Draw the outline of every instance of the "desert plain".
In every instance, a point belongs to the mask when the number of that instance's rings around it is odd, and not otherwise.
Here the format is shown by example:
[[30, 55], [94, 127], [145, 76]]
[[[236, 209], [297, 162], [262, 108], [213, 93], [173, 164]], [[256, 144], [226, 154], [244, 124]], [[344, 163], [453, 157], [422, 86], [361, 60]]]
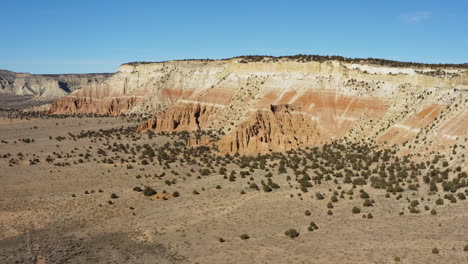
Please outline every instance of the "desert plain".
[[[375, 188], [365, 173], [359, 180], [345, 183], [346, 176], [336, 174], [348, 167], [333, 170], [331, 153], [356, 154], [357, 174], [379, 168], [384, 162], [363, 162], [377, 149], [361, 146], [365, 151], [358, 153], [361, 147], [330, 144], [324, 147], [308, 147], [275, 154], [253, 156], [233, 155], [219, 155], [205, 147], [191, 148], [186, 147], [187, 133], [141, 132], [135, 129], [145, 116], [96, 117], [92, 116], [54, 116], [27, 114], [14, 110], [2, 110], [0, 123], [0, 263], [396, 263], [466, 263], [468, 259], [466, 248], [468, 241], [468, 205], [464, 197], [467, 191], [466, 186], [454, 191], [430, 191], [430, 186], [422, 179], [429, 167], [420, 170], [422, 174], [401, 176], [400, 186], [405, 190], [392, 191]], [[407, 164], [388, 153], [387, 165]], [[433, 165], [442, 167], [442, 161]], [[455, 200], [446, 197], [452, 193]], [[208, 136], [217, 137], [215, 131]]]

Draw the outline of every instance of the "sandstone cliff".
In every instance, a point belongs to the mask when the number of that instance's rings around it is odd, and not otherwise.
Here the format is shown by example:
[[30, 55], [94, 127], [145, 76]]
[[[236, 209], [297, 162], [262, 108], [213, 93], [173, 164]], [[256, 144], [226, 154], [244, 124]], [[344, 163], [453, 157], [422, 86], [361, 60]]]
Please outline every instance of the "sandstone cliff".
[[124, 113], [155, 113], [155, 117], [140, 125], [140, 130], [172, 131], [210, 129], [222, 131], [226, 136], [218, 142], [214, 142], [222, 152], [229, 153], [239, 152], [248, 153], [285, 150], [300, 146], [320, 144], [338, 139], [401, 145], [401, 151], [422, 152], [434, 147], [451, 153], [455, 145], [466, 147], [468, 120], [468, 74], [466, 66], [413, 65], [393, 63], [380, 65], [375, 61], [337, 60], [332, 59], [312, 60], [261, 57], [256, 59], [237, 58], [214, 61], [172, 61], [156, 63], [141, 63], [125, 64], [120, 67], [119, 72], [103, 82], [89, 85], [52, 104], [49, 112], [62, 114], [93, 113], [116, 115]]

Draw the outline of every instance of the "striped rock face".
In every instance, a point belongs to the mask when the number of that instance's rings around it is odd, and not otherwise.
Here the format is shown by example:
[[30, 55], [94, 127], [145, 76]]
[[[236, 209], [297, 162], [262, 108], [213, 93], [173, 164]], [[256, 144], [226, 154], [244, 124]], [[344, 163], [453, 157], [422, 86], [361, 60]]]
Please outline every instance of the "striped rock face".
[[141, 124], [138, 130], [175, 131], [210, 129], [224, 132], [225, 136], [215, 144], [223, 154], [239, 152], [249, 154], [272, 151], [282, 151], [301, 146], [318, 145], [336, 140], [359, 141], [383, 144], [399, 144], [402, 152], [424, 152], [436, 149], [451, 152], [450, 147], [456, 145], [460, 148], [467, 146], [468, 110], [468, 72], [463, 68], [433, 69], [429, 68], [393, 67], [338, 61], [302, 62], [285, 59], [244, 63], [239, 58], [217, 61], [176, 61], [121, 66], [119, 72], [103, 82], [89, 85], [54, 103], [49, 112], [62, 114], [93, 113], [116, 115], [127, 113], [154, 113], [154, 117]]

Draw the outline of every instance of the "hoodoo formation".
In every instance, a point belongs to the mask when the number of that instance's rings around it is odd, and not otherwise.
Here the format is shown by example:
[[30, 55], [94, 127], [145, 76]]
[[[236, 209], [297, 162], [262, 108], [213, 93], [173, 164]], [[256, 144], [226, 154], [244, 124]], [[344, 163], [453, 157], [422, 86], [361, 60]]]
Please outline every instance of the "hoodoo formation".
[[93, 82], [53, 103], [48, 111], [52, 114], [66, 114], [97, 113], [105, 115], [114, 115], [136, 113], [150, 113], [156, 115], [140, 125], [139, 130], [172, 131], [210, 129], [222, 132], [225, 136], [213, 143], [224, 153], [239, 153], [253, 154], [271, 151], [282, 151], [301, 146], [318, 145], [336, 140], [361, 141], [384, 144], [399, 144], [403, 152], [423, 153], [436, 149], [441, 152], [453, 145], [466, 145], [468, 121], [468, 78], [467, 65], [435, 65], [408, 63], [372, 59], [362, 60], [337, 57], [305, 56], [277, 57], [250, 56], [219, 60], [190, 60], [149, 63], [130, 63], [121, 65], [119, 72], [100, 82]]

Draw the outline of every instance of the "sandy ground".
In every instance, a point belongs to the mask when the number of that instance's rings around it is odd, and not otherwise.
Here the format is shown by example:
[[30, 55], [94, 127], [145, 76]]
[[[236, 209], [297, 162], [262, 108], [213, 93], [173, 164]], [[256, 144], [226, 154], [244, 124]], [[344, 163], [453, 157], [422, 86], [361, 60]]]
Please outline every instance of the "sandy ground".
[[1, 95], [0, 98], [0, 109], [23, 109], [48, 103], [49, 102], [36, 100], [35, 101], [34, 96], [27, 96], [7, 95]]
[[[333, 215], [327, 215], [327, 204], [338, 185], [331, 182], [316, 185], [300, 196], [296, 185], [290, 188], [285, 176], [293, 174], [274, 174], [272, 179], [282, 187], [268, 193], [251, 189], [248, 185], [249, 178], [264, 179], [265, 171], [257, 170], [245, 178], [237, 177], [236, 181], [230, 181], [217, 172], [197, 179], [201, 166], [179, 162], [171, 163], [169, 169], [158, 164], [142, 165], [137, 158], [136, 162], [108, 164], [102, 163], [96, 152], [98, 148], [106, 149], [105, 142], [114, 143], [161, 146], [165, 143], [177, 141], [177, 137], [159, 136], [149, 137], [145, 134], [135, 133], [135, 142], [130, 137], [94, 138], [71, 139], [68, 133], [76, 135], [83, 131], [135, 126], [136, 121], [126, 118], [80, 118], [13, 120], [0, 118], [0, 155], [12, 154], [6, 158], [0, 158], [0, 263], [394, 263], [397, 256], [401, 259], [400, 263], [468, 263], [468, 252], [462, 250], [468, 242], [468, 204], [466, 200], [437, 207], [433, 203], [442, 192], [429, 197], [425, 188], [415, 192], [405, 191], [401, 200], [385, 197], [385, 191], [362, 186], [376, 202], [373, 207], [363, 207], [358, 191], [334, 204]], [[150, 199], [131, 189], [136, 186], [151, 186], [160, 194], [164, 191], [171, 195], [175, 190], [180, 193], [179, 197], [165, 199]], [[436, 216], [422, 209], [420, 214], [409, 214], [407, 199], [424, 199], [419, 206], [427, 205], [438, 210]], [[291, 227], [301, 234], [292, 240], [283, 233]], [[88, 149], [93, 156], [83, 163], [77, 162]], [[62, 155], [49, 164], [44, 159], [55, 152]], [[232, 163], [226, 166], [228, 172], [245, 170]], [[351, 214], [351, 207], [358, 205], [364, 210], [359, 214]], [[326, 198], [321, 200], [310, 197], [319, 190]], [[312, 232], [307, 230], [312, 220], [320, 227]], [[24, 138], [35, 139], [30, 144], [18, 140]], [[68, 162], [71, 166], [55, 166], [59, 162]], [[251, 237], [243, 241], [239, 236], [245, 233]], [[362, 218], [366, 213], [372, 213], [373, 219]], [[40, 159], [39, 163], [31, 165], [29, 160]], [[431, 254], [434, 247], [439, 248], [439, 254]], [[344, 190], [352, 189], [352, 185], [342, 185]], [[10, 167], [11, 158], [18, 160]], [[166, 180], [177, 182], [167, 186]], [[118, 195], [117, 199], [110, 198], [112, 193]], [[165, 177], [154, 177], [165, 172]], [[310, 216], [304, 215], [306, 210], [311, 212]], [[402, 217], [397, 213], [406, 210]], [[66, 138], [58, 142], [57, 137]], [[129, 170], [126, 164], [133, 164]], [[225, 243], [218, 241], [221, 236]]]

